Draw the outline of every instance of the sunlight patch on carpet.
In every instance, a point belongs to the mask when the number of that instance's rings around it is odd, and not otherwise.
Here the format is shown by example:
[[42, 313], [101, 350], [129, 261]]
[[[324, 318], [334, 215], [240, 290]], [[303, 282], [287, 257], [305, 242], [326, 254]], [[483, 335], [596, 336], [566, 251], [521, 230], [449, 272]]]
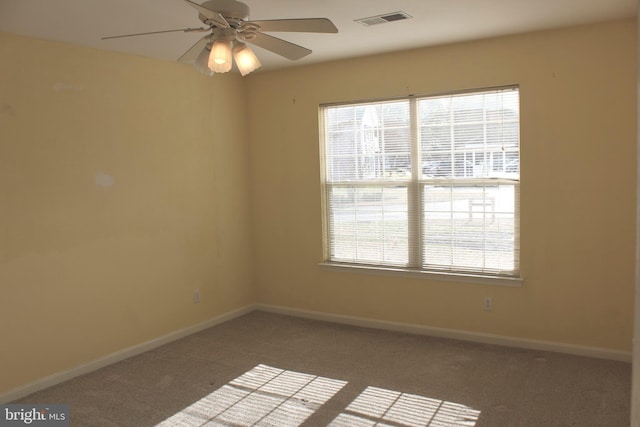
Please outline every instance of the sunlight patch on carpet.
[[332, 427], [363, 427], [402, 426], [411, 427], [418, 426], [441, 427], [471, 427], [476, 425], [481, 411], [456, 403], [374, 387], [367, 387], [355, 400], [350, 403], [343, 413], [334, 419], [330, 425]]
[[162, 427], [177, 426], [229, 425], [242, 426], [266, 425], [277, 426], [299, 426], [321, 406], [345, 386], [348, 382], [302, 373], [280, 369], [261, 364], [257, 366], [157, 425]]

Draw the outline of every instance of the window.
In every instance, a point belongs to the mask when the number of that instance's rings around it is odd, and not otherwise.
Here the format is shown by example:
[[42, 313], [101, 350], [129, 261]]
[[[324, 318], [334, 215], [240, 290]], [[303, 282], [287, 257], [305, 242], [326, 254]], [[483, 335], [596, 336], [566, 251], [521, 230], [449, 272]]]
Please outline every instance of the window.
[[343, 265], [399, 268], [403, 270], [503, 277], [519, 277], [519, 92], [517, 86], [445, 95], [351, 104], [321, 106], [325, 224], [325, 257], [327, 263]]

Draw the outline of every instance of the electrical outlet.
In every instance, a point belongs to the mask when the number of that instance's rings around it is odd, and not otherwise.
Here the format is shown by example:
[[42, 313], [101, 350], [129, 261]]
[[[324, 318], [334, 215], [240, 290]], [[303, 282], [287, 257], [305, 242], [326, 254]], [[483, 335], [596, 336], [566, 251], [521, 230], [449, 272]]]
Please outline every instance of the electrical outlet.
[[488, 297], [484, 297], [483, 306], [483, 310], [486, 311], [492, 311], [493, 307], [493, 298], [489, 296]]
[[198, 304], [200, 301], [200, 293], [199, 289], [195, 289], [193, 293], [193, 302], [194, 304]]

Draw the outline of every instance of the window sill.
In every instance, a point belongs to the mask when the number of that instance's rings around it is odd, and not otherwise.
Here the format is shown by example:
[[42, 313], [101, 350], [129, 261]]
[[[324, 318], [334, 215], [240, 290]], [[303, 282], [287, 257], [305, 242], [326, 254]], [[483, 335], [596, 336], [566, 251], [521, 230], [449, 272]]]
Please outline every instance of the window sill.
[[504, 277], [473, 274], [428, 271], [418, 271], [411, 269], [396, 268], [392, 267], [370, 266], [324, 262], [319, 264], [321, 269], [327, 271], [357, 273], [363, 274], [384, 275], [424, 279], [429, 280], [452, 281], [459, 282], [516, 287], [522, 287], [524, 279], [519, 277]]

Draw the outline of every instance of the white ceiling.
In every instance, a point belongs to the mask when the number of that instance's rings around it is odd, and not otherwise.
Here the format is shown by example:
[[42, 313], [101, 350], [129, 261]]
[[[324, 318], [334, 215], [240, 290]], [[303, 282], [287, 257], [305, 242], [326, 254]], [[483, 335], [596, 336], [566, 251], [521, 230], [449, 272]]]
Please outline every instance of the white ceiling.
[[[636, 12], [636, 0], [394, 0], [243, 0], [251, 9], [250, 19], [269, 19], [326, 17], [332, 20], [339, 30], [339, 34], [275, 33], [270, 34], [314, 50], [311, 55], [294, 62], [258, 48], [253, 48], [264, 66], [259, 71], [290, 66], [488, 37], [575, 25], [635, 16]], [[123, 52], [171, 61], [176, 60], [194, 43], [202, 37], [202, 33], [173, 33], [107, 40], [100, 39], [106, 36], [201, 26], [197, 12], [182, 0], [0, 0], [0, 31], [108, 50]], [[353, 20], [398, 11], [407, 12], [413, 19], [366, 27]]]

